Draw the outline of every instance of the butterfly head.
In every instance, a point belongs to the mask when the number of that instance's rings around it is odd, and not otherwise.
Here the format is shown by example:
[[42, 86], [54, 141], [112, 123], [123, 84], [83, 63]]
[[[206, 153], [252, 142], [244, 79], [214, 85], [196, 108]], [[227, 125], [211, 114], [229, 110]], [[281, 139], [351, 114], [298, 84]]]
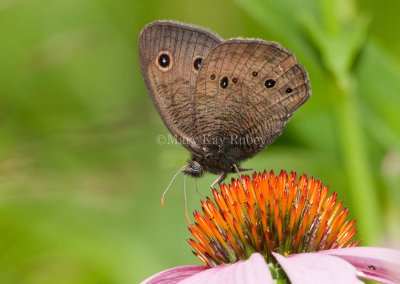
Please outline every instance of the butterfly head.
[[192, 160], [191, 160], [189, 164], [185, 167], [183, 171], [184, 173], [194, 177], [200, 177], [202, 176], [204, 172], [204, 168], [203, 167], [198, 161]]

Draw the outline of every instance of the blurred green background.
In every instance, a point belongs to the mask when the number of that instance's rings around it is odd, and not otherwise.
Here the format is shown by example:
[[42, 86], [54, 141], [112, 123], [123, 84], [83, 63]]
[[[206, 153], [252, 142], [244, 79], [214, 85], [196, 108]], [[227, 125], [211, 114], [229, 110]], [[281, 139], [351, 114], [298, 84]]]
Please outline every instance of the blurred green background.
[[[266, 0], [140, 1], [89, 0], [0, 0], [0, 283], [136, 283], [154, 273], [172, 266], [199, 263], [184, 240], [188, 237], [184, 215], [182, 174], [177, 178], [167, 196], [164, 209], [160, 205], [160, 195], [177, 170], [184, 165], [189, 156], [181, 145], [157, 145], [156, 136], [169, 134], [157, 113], [145, 88], [138, 64], [137, 51], [137, 36], [145, 24], [157, 19], [173, 19], [209, 27], [224, 37], [256, 37], [280, 42], [294, 52], [310, 74], [313, 96], [294, 116], [284, 133], [274, 144], [243, 165], [255, 169], [294, 170], [315, 176], [331, 187], [350, 208], [351, 217], [358, 219], [359, 233], [364, 245], [398, 246], [400, 207], [400, 39], [399, 1]], [[188, 180], [188, 204], [190, 211], [198, 207], [200, 196], [195, 190], [195, 181]], [[200, 193], [210, 195], [209, 186], [216, 176], [208, 175], [199, 181]]]

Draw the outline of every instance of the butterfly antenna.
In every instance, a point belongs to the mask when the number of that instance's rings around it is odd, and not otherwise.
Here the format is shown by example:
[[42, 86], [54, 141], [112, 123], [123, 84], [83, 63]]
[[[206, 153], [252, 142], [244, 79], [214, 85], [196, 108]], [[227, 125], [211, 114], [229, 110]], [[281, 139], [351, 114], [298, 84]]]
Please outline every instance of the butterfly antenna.
[[184, 200], [185, 214], [186, 220], [188, 225], [192, 224], [191, 223], [188, 212], [187, 204], [187, 200], [186, 183], [186, 174], [184, 174]]
[[234, 167], [238, 175], [244, 189], [247, 190], [245, 185], [244, 181], [243, 181], [238, 168], [236, 164], [233, 164]]
[[186, 165], [184, 166], [176, 172], [176, 173], [172, 179], [169, 183], [167, 187], [163, 193], [162, 195], [161, 202], [162, 207], [164, 207], [164, 199], [166, 194], [173, 182], [175, 180], [179, 173], [183, 171], [188, 165]]

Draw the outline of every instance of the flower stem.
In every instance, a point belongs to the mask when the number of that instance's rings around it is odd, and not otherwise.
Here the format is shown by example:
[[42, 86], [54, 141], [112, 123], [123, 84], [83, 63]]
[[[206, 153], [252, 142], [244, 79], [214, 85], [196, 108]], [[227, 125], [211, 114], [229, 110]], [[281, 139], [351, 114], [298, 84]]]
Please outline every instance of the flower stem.
[[352, 203], [360, 230], [361, 238], [367, 243], [371, 243], [377, 240], [378, 234], [380, 230], [380, 214], [378, 202], [377, 192], [373, 185], [372, 173], [369, 164], [367, 152], [364, 143], [364, 134], [360, 122], [361, 118], [359, 113], [359, 109], [357, 105], [356, 94], [350, 80], [337, 80], [337, 85], [339, 93], [338, 97], [339, 101], [336, 108], [336, 112], [339, 129], [339, 136], [344, 166], [350, 187], [349, 187]]
[[275, 265], [272, 265], [270, 264], [268, 265], [271, 273], [276, 284], [288, 284], [290, 283], [286, 274], [282, 268]]

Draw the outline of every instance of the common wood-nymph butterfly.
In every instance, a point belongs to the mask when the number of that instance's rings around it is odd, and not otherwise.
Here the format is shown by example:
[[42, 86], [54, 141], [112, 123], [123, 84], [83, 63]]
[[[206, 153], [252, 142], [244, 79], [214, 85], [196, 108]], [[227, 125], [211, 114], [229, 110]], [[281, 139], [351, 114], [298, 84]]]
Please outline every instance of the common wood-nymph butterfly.
[[171, 21], [156, 21], [144, 27], [139, 36], [139, 56], [142, 73], [154, 104], [166, 126], [176, 138], [191, 154], [191, 160], [182, 172], [195, 177], [200, 177], [206, 171], [220, 175], [213, 185], [222, 181], [228, 173], [243, 170], [239, 164], [243, 161], [253, 156], [270, 144], [281, 134], [286, 124], [296, 109], [300, 107], [311, 95], [308, 75], [292, 53], [277, 43], [257, 39], [235, 38], [224, 40], [216, 34], [206, 29], [188, 24]]

